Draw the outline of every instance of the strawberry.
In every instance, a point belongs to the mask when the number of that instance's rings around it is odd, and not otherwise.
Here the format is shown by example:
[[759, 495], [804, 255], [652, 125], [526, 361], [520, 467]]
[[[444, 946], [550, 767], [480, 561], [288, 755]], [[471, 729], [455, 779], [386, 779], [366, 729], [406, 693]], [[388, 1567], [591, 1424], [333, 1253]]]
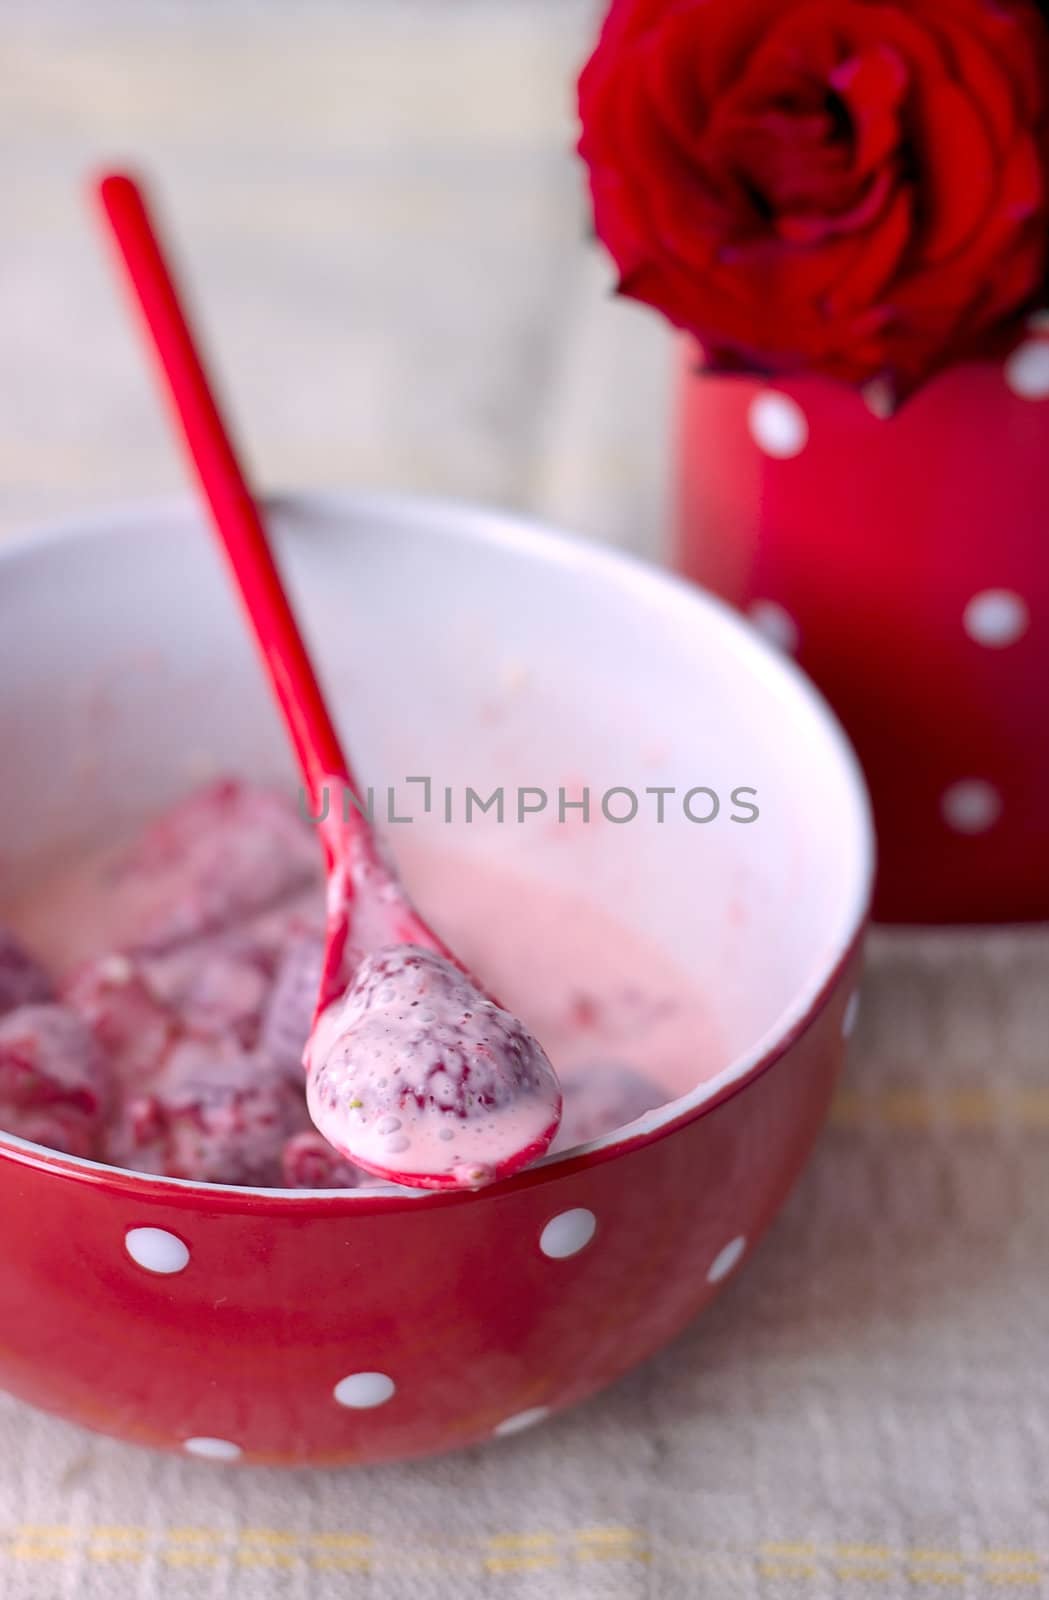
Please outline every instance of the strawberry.
[[[231, 927], [140, 959], [152, 989], [174, 1013], [185, 1030], [195, 1035], [235, 1038], [246, 1050], [261, 1045], [265, 1053], [278, 1058], [277, 1037], [272, 1033], [273, 991], [299, 942], [320, 939], [313, 931], [323, 924], [323, 907], [319, 896], [313, 893], [284, 900], [279, 905]], [[307, 1018], [291, 1066], [295, 1076], [301, 1078], [301, 1057], [319, 981], [319, 952]]]
[[110, 887], [121, 945], [158, 951], [223, 927], [270, 907], [299, 890], [321, 883], [320, 852], [308, 827], [283, 796], [226, 779], [189, 796], [155, 821], [113, 866]]
[[110, 1064], [117, 1082], [127, 1087], [140, 1087], [158, 1073], [176, 1034], [176, 1019], [148, 984], [139, 961], [120, 954], [104, 956], [75, 969], [63, 985], [62, 1000], [88, 1025]]
[[0, 1129], [64, 1152], [84, 1156], [94, 1155], [113, 1091], [108, 1066], [89, 1029], [73, 1010], [55, 1003], [23, 1005], [0, 1017]]
[[286, 1142], [282, 1154], [282, 1180], [285, 1186], [295, 1189], [349, 1188], [357, 1186], [361, 1175], [358, 1170], [328, 1143], [318, 1131], [312, 1129], [295, 1134]]
[[254, 1047], [272, 978], [273, 958], [237, 929], [177, 947], [159, 956], [143, 958], [151, 988], [176, 1017], [181, 1030], [204, 1037], [227, 1037], [247, 1049]]
[[9, 930], [0, 926], [0, 1015], [22, 1005], [43, 1003], [53, 999], [52, 983], [44, 968], [24, 949]]
[[303, 1055], [310, 1030], [320, 982], [324, 941], [320, 935], [303, 933], [296, 938], [285, 949], [263, 1014], [259, 1038], [259, 1047], [303, 1086]]
[[216, 1183], [273, 1186], [283, 1184], [282, 1155], [286, 1140], [308, 1124], [303, 1098], [271, 1062], [228, 1041], [184, 1039], [172, 1047], [161, 1074], [145, 1095], [129, 1097], [107, 1140], [107, 1159], [119, 1164], [166, 1175]]

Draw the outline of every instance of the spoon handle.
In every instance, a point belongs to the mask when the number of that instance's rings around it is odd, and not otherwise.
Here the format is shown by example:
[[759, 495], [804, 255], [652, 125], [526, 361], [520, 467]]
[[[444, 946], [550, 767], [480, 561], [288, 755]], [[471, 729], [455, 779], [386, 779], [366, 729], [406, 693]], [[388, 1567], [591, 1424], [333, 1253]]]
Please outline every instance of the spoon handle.
[[[114, 173], [101, 178], [97, 194], [124, 264], [215, 530], [226, 553], [296, 753], [315, 816], [324, 808], [326, 785], [343, 785], [356, 792], [353, 779], [269, 545], [262, 520], [220, 409], [140, 187], [126, 174]], [[341, 794], [329, 801], [336, 809], [341, 805]]]

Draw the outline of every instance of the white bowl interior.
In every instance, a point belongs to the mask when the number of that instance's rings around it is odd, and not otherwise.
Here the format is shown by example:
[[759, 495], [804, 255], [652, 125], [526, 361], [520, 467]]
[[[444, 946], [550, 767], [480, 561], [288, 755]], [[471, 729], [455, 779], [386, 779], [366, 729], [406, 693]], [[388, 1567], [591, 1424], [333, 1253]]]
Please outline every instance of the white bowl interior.
[[[439, 795], [450, 785], [458, 815], [467, 784], [484, 796], [503, 786], [508, 818], [445, 823], [438, 813], [411, 826], [441, 832], [457, 849], [511, 854], [527, 871], [584, 893], [674, 953], [710, 999], [728, 1070], [739, 1068], [806, 1008], [855, 932], [870, 884], [869, 822], [862, 782], [840, 731], [806, 681], [716, 601], [634, 562], [497, 513], [396, 499], [332, 496], [275, 501], [270, 517], [281, 560], [360, 774], [383, 794], [390, 783], [421, 812], [421, 791], [404, 787], [408, 775], [429, 775]], [[189, 505], [152, 505], [88, 519], [77, 528], [0, 547], [0, 751], [0, 893], [53, 841], [110, 835], [210, 774], [226, 771], [298, 784], [212, 536]], [[574, 797], [589, 784], [594, 812], [613, 785], [638, 794], [639, 813], [631, 823], [556, 824], [558, 786]], [[685, 818], [680, 796], [700, 785], [719, 796], [720, 814], [704, 825]], [[512, 820], [518, 785], [546, 789], [551, 802], [543, 819]], [[756, 790], [757, 821], [731, 822], [734, 789]], [[677, 789], [657, 823], [655, 785]], [[698, 794], [692, 810], [705, 815], [712, 801]], [[386, 829], [396, 854], [398, 827]]]

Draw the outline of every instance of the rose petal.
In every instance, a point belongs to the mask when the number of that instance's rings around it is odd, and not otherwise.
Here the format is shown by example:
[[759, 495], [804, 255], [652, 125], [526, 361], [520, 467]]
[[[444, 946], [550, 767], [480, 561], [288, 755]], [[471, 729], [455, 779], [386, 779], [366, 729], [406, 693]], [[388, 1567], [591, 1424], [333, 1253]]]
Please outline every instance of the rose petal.
[[[1049, 38], [1042, 13], [1026, 0], [1003, 0], [999, 4], [985, 0], [941, 0], [924, 20], [928, 30], [936, 35], [951, 64], [955, 80], [968, 86], [975, 100], [986, 108], [993, 127], [1001, 127], [1008, 101], [1008, 122], [1014, 127], [1039, 122], [1045, 111], [1049, 56]], [[992, 72], [998, 77], [998, 85], [992, 80]]]
[[646, 219], [650, 245], [661, 253], [689, 261], [694, 267], [705, 268], [720, 238], [731, 230], [745, 203], [737, 188], [720, 194], [701, 163], [687, 160], [677, 144], [667, 135], [652, 107], [646, 80], [644, 52], [638, 52], [623, 67], [619, 87], [619, 122], [617, 135], [622, 153], [618, 164], [630, 196], [632, 215]]
[[[679, 39], [685, 48], [691, 38], [697, 91], [709, 104], [744, 73], [761, 43], [795, 8], [796, 0], [726, 0], [699, 0], [698, 5], [677, 7], [667, 18], [665, 36], [668, 50], [677, 47]], [[682, 40], [679, 28], [687, 36]]]
[[825, 313], [829, 319], [846, 316], [860, 308], [877, 304], [888, 291], [911, 239], [913, 218], [913, 197], [905, 187], [896, 192], [890, 207], [877, 226], [852, 241], [854, 253], [851, 262], [825, 300]]
[[896, 183], [896, 175], [890, 171], [883, 171], [877, 174], [851, 209], [832, 215], [821, 215], [818, 211], [808, 215], [794, 214], [781, 218], [777, 226], [778, 236], [788, 243], [814, 245], [834, 235], [857, 234], [868, 228], [885, 209]]
[[1009, 144], [1014, 136], [1020, 111], [1015, 76], [1011, 77], [1004, 64], [996, 58], [986, 39], [961, 26], [950, 30], [930, 17], [928, 30], [936, 35], [945, 58], [949, 61], [951, 75], [955, 83], [963, 89], [979, 112], [996, 149], [1001, 150]]
[[857, 170], [871, 173], [897, 151], [901, 140], [900, 108], [909, 86], [910, 76], [904, 61], [896, 51], [880, 44], [851, 57], [833, 71], [829, 80], [832, 88], [842, 97], [851, 119], [855, 144], [854, 159]]
[[916, 98], [914, 113], [917, 125], [922, 199], [922, 258], [931, 263], [947, 259], [978, 226], [995, 196], [995, 156], [986, 125], [967, 94], [949, 82], [940, 82]]
[[[1017, 216], [1017, 209], [1028, 207], [1035, 198], [1032, 187], [1037, 184], [1041, 192], [1035, 201], [1039, 218], [1044, 204], [1044, 179], [1031, 141], [1025, 139], [1010, 154], [1002, 173], [999, 203], [987, 226], [952, 263], [952, 272], [946, 273], [938, 266], [928, 265], [897, 286], [896, 299], [915, 321], [966, 308], [977, 302], [994, 309], [994, 316], [999, 317], [1033, 293], [1042, 277], [1046, 255], [1045, 230], [1031, 215], [1027, 222]], [[984, 323], [989, 319], [989, 310], [984, 312]]]

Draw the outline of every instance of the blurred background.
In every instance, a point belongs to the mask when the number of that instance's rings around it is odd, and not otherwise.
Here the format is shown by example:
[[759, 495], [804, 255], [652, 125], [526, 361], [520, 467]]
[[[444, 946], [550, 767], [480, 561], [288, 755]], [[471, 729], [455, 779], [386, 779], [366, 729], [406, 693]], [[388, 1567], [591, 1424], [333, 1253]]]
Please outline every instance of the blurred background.
[[267, 488], [346, 486], [396, 488], [502, 503], [655, 556], [665, 540], [671, 339], [657, 317], [611, 297], [611, 272], [589, 237], [581, 171], [575, 159], [574, 81], [600, 10], [591, 0], [347, 0], [337, 3], [4, 0], [0, 7], [0, 204], [5, 221], [0, 266], [0, 533], [92, 506], [183, 488], [184, 477], [118, 296], [86, 195], [86, 178], [102, 164], [132, 164], [151, 180], [160, 214], [177, 232], [185, 277], [259, 482]]

